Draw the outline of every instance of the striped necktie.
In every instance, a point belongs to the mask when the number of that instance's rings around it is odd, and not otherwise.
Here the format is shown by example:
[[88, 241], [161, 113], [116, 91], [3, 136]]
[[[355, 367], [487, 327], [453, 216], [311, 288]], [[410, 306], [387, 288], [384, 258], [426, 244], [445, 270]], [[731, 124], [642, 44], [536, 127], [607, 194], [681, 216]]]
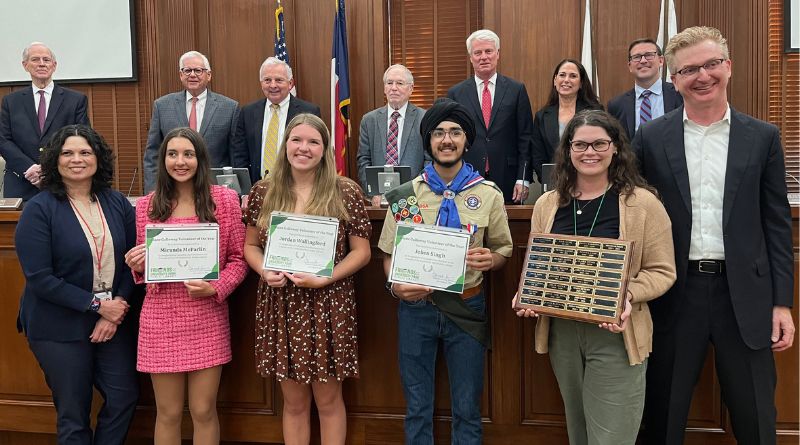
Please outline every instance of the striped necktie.
[[263, 167], [264, 169], [262, 177], [266, 177], [268, 173], [272, 170], [277, 157], [278, 145], [278, 133], [280, 117], [279, 114], [279, 104], [270, 104], [271, 115], [267, 130], [263, 151]]
[[399, 160], [398, 141], [398, 132], [399, 128], [398, 121], [400, 114], [398, 111], [394, 111], [391, 116], [391, 121], [389, 126], [389, 130], [387, 138], [387, 145], [385, 159], [386, 157], [386, 165], [397, 165]]
[[639, 118], [640, 125], [646, 123], [652, 119], [652, 107], [651, 102], [649, 97], [653, 93], [649, 90], [644, 90], [641, 95], [642, 101], [640, 107], [640, 120]]

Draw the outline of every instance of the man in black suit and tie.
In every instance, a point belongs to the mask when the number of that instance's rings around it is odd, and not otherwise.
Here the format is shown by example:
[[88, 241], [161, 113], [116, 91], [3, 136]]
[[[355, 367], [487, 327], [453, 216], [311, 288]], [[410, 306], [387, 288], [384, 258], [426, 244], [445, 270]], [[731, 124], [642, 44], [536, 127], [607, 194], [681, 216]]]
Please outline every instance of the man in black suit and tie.
[[475, 75], [449, 89], [447, 96], [469, 109], [477, 131], [474, 143], [464, 155], [464, 160], [472, 165], [482, 176], [495, 182], [502, 191], [506, 202], [522, 202], [527, 198], [532, 172], [529, 157], [533, 120], [529, 97], [523, 84], [505, 76], [497, 74], [500, 44], [499, 38], [492, 30], [482, 29], [471, 34], [466, 41], [468, 51]]
[[409, 102], [414, 82], [412, 73], [403, 65], [397, 64], [389, 67], [383, 75], [384, 90], [387, 100], [387, 105], [371, 111], [362, 117], [359, 133], [359, 147], [357, 155], [359, 180], [364, 190], [371, 199], [374, 206], [380, 206], [381, 196], [377, 191], [370, 192], [367, 187], [366, 166], [399, 165], [410, 166], [412, 178], [418, 176], [426, 164], [430, 162], [430, 158], [423, 149], [419, 129], [420, 123], [425, 111]]
[[155, 189], [158, 150], [164, 138], [171, 130], [181, 127], [189, 127], [198, 131], [202, 136], [207, 146], [211, 161], [211, 167], [232, 166], [232, 156], [233, 138], [239, 111], [238, 102], [220, 94], [212, 92], [207, 86], [212, 76], [210, 64], [206, 56], [196, 51], [189, 51], [179, 58], [179, 68], [180, 78], [185, 90], [165, 95], [154, 101], [144, 159], [144, 170], [145, 194]]
[[732, 71], [727, 43], [716, 28], [692, 27], [674, 36], [664, 51], [674, 85], [684, 98], [684, 106], [640, 127], [633, 142], [645, 177], [659, 192], [671, 219], [677, 267], [677, 282], [664, 296], [649, 303], [655, 327], [653, 351], [648, 368], [645, 426], [649, 444], [682, 444], [693, 390], [703, 366], [710, 341], [714, 346], [715, 366], [724, 401], [730, 413], [733, 432], [739, 444], [772, 444], [776, 443], [775, 368], [773, 353], [791, 348], [795, 329], [790, 310], [793, 303], [793, 260], [790, 209], [787, 198], [783, 153], [778, 128], [732, 109], [727, 102], [726, 88]]
[[39, 191], [41, 169], [39, 163], [40, 150], [46, 143], [51, 135], [66, 125], [77, 124], [89, 125], [87, 110], [88, 101], [86, 96], [76, 91], [55, 85], [52, 78], [57, 66], [56, 58], [53, 52], [41, 42], [33, 42], [23, 51], [22, 66], [31, 75], [32, 85], [10, 93], [3, 98], [0, 114], [0, 155], [5, 159], [6, 165], [4, 176], [4, 196], [11, 198], [20, 197], [27, 201]]
[[671, 83], [661, 81], [661, 71], [664, 61], [661, 49], [654, 40], [648, 38], [636, 39], [629, 45], [628, 54], [628, 68], [635, 80], [634, 88], [610, 100], [608, 104], [608, 110], [610, 114], [618, 119], [628, 134], [629, 140], [633, 139], [636, 130], [640, 124], [655, 119], [676, 108], [683, 104], [683, 99]]
[[234, 167], [248, 167], [253, 184], [266, 175], [277, 158], [286, 125], [299, 113], [310, 113], [320, 117], [320, 107], [292, 96], [290, 92], [294, 84], [291, 67], [285, 62], [270, 56], [262, 64], [259, 70], [259, 77], [262, 91], [265, 97], [249, 104], [243, 108], [238, 120], [234, 142]]

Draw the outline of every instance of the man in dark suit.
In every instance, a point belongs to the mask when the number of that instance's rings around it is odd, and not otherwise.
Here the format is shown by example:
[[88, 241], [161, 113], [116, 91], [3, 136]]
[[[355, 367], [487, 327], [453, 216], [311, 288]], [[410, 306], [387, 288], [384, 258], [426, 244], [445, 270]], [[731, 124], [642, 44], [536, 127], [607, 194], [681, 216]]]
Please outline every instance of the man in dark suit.
[[239, 112], [238, 103], [227, 97], [209, 90], [207, 86], [211, 80], [212, 74], [209, 61], [204, 55], [196, 51], [189, 51], [179, 58], [179, 68], [180, 78], [185, 90], [168, 94], [154, 101], [144, 158], [144, 171], [145, 193], [154, 190], [156, 179], [158, 150], [165, 136], [175, 128], [188, 127], [195, 129], [202, 135], [208, 149], [212, 167], [232, 166], [232, 157], [233, 137]]
[[658, 189], [671, 219], [676, 259], [677, 281], [669, 292], [650, 303], [654, 324], [654, 345], [648, 368], [645, 426], [649, 443], [682, 444], [693, 390], [704, 363], [709, 341], [714, 345], [715, 367], [737, 442], [744, 444], [774, 444], [776, 440], [776, 410], [774, 400], [776, 377], [773, 353], [791, 347], [795, 330], [789, 307], [793, 304], [793, 261], [790, 210], [785, 182], [785, 169], [778, 128], [728, 107], [726, 89], [732, 69], [726, 41], [715, 28], [690, 27], [671, 39], [665, 53], [672, 80], [684, 99], [684, 106], [640, 127], [633, 142], [646, 180]]
[[357, 155], [359, 179], [363, 188], [371, 198], [373, 205], [378, 206], [382, 198], [377, 190], [370, 192], [367, 185], [366, 166], [399, 165], [410, 166], [412, 178], [418, 176], [426, 163], [430, 162], [429, 156], [424, 152], [419, 131], [419, 125], [425, 111], [409, 102], [414, 83], [413, 76], [405, 66], [397, 64], [389, 67], [383, 75], [384, 90], [387, 100], [387, 105], [371, 111], [362, 117], [359, 133], [359, 147]]
[[310, 113], [320, 117], [320, 107], [292, 96], [290, 92], [294, 85], [291, 67], [285, 62], [270, 56], [262, 64], [259, 70], [259, 77], [262, 91], [265, 97], [243, 107], [237, 123], [234, 144], [234, 166], [249, 168], [251, 180], [255, 183], [268, 173], [278, 155], [285, 128], [289, 121], [298, 114]]
[[472, 33], [467, 40], [467, 47], [475, 75], [452, 87], [448, 92], [448, 97], [460, 103], [470, 110], [477, 132], [474, 144], [468, 149], [463, 159], [472, 165], [482, 176], [495, 182], [503, 192], [506, 202], [522, 202], [527, 198], [532, 170], [529, 159], [533, 120], [529, 97], [523, 84], [505, 76], [497, 74], [500, 42], [498, 36], [491, 30], [483, 29]]
[[619, 120], [631, 140], [640, 124], [657, 118], [672, 110], [677, 108], [683, 104], [683, 99], [671, 83], [661, 81], [661, 71], [664, 61], [661, 49], [654, 40], [648, 38], [636, 39], [629, 45], [628, 54], [628, 69], [634, 77], [635, 83], [634, 88], [610, 100], [608, 104], [608, 112]]
[[64, 126], [72, 124], [89, 124], [87, 113], [88, 97], [76, 91], [55, 85], [52, 79], [57, 66], [55, 55], [48, 47], [39, 42], [33, 42], [23, 51], [22, 66], [31, 75], [32, 85], [10, 93], [3, 98], [0, 114], [0, 155], [7, 161], [4, 176], [4, 196], [11, 198], [20, 197], [27, 201], [39, 191], [41, 169], [39, 163], [40, 152], [52, 134]]

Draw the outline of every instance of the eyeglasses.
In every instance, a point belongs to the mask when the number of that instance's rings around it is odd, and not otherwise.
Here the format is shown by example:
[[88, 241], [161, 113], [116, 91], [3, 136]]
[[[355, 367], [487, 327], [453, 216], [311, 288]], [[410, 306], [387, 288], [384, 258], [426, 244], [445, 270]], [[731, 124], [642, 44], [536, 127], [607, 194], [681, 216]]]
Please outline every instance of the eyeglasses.
[[179, 71], [183, 74], [187, 76], [188, 76], [194, 73], [197, 77], [210, 70], [205, 68], [181, 68]]
[[708, 72], [716, 70], [723, 63], [725, 59], [721, 58], [716, 58], [718, 59], [713, 59], [700, 66], [688, 66], [676, 71], [675, 73], [685, 77], [690, 77], [694, 76], [698, 74], [701, 68]]
[[583, 141], [570, 141], [570, 147], [572, 151], [577, 152], [585, 152], [589, 147], [593, 148], [595, 152], [605, 152], [610, 148], [612, 141], [607, 139], [598, 139], [590, 143]]
[[645, 52], [647, 53], [639, 54], [635, 54], [628, 57], [629, 62], [640, 63], [642, 59], [644, 59], [648, 61], [651, 61], [655, 59], [658, 54], [656, 53], [658, 52]]
[[430, 131], [431, 137], [435, 140], [443, 140], [447, 134], [450, 136], [451, 140], [459, 139], [465, 135], [465, 131], [460, 128], [454, 128], [449, 130], [437, 129]]

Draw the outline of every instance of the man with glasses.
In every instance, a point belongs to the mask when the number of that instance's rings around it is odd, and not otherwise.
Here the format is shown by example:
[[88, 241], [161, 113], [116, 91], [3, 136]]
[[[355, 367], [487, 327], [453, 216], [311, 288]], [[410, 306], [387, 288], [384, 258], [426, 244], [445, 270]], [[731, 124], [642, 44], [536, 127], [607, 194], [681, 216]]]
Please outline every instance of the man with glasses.
[[239, 111], [237, 102], [223, 95], [210, 91], [207, 87], [212, 77], [211, 68], [207, 57], [196, 51], [189, 51], [179, 58], [179, 76], [185, 90], [165, 95], [154, 101], [144, 158], [144, 190], [146, 194], [155, 188], [158, 150], [166, 134], [177, 127], [189, 127], [199, 132], [207, 145], [212, 167], [232, 166], [233, 137]]
[[285, 128], [289, 121], [299, 113], [310, 113], [320, 117], [320, 108], [316, 105], [292, 96], [290, 92], [294, 85], [292, 69], [287, 63], [275, 57], [269, 57], [262, 64], [259, 70], [259, 79], [264, 98], [244, 106], [238, 120], [235, 139], [235, 166], [249, 168], [251, 180], [254, 183], [267, 175], [277, 160]]
[[[388, 67], [383, 76], [384, 91], [387, 101], [387, 105], [371, 111], [362, 117], [359, 133], [359, 147], [357, 156], [359, 179], [364, 190], [368, 191], [366, 173], [366, 166], [399, 165], [411, 167], [413, 177], [418, 175], [429, 158], [422, 148], [422, 140], [419, 134], [419, 125], [425, 111], [409, 102], [413, 90], [414, 82], [412, 74], [405, 66], [399, 64]], [[378, 194], [373, 193], [371, 197], [373, 205], [378, 206], [382, 197]]]
[[463, 294], [431, 290], [427, 286], [387, 282], [387, 291], [400, 300], [398, 308], [398, 328], [399, 368], [407, 407], [404, 427], [406, 444], [433, 444], [433, 417], [436, 356], [440, 341], [448, 370], [452, 415], [452, 444], [479, 445], [482, 439], [480, 403], [483, 389], [486, 348], [491, 344], [482, 280], [484, 272], [501, 269], [512, 252], [512, 241], [501, 191], [491, 182], [484, 180], [471, 165], [463, 161], [466, 147], [473, 143], [476, 133], [472, 118], [467, 108], [449, 99], [438, 100], [423, 116], [419, 130], [425, 151], [433, 159], [418, 177], [393, 189], [386, 194], [389, 205], [378, 246], [385, 253], [384, 268], [388, 276], [397, 224], [403, 222], [434, 225], [466, 230], [473, 234], [467, 255]]
[[90, 124], [87, 114], [87, 97], [82, 93], [54, 84], [53, 77], [57, 64], [55, 55], [44, 43], [34, 42], [24, 49], [22, 55], [22, 66], [30, 74], [32, 85], [4, 95], [0, 115], [0, 154], [6, 163], [4, 177], [4, 197], [29, 199], [38, 193], [41, 179], [41, 169], [39, 163], [40, 152], [52, 134], [68, 124]]
[[717, 29], [693, 26], [672, 37], [664, 52], [674, 85], [684, 98], [684, 106], [641, 128], [632, 141], [645, 177], [659, 192], [672, 223], [677, 281], [665, 295], [649, 303], [654, 323], [654, 347], [648, 366], [645, 427], [649, 444], [682, 444], [693, 390], [705, 362], [709, 341], [714, 347], [715, 368], [736, 440], [741, 444], [774, 444], [776, 440], [776, 409], [775, 404], [776, 372], [773, 353], [791, 348], [795, 330], [790, 310], [793, 303], [793, 259], [790, 209], [787, 198], [784, 157], [777, 127], [732, 109], [726, 98], [732, 64], [725, 39]]
[[635, 84], [634, 88], [610, 100], [608, 104], [608, 113], [617, 118], [631, 141], [640, 124], [653, 120], [682, 105], [683, 99], [671, 83], [661, 81], [661, 71], [664, 61], [661, 49], [654, 40], [647, 38], [642, 38], [632, 41], [628, 49], [628, 70], [634, 77]]

